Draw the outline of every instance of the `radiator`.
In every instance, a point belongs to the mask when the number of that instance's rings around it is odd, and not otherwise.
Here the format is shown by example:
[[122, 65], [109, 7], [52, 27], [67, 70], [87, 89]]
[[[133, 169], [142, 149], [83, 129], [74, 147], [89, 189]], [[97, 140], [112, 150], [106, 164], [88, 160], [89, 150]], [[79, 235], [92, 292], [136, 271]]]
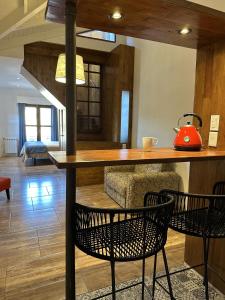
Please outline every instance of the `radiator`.
[[7, 156], [8, 154], [10, 155], [14, 154], [17, 155], [18, 149], [18, 140], [16, 138], [10, 137], [5, 137], [3, 138], [4, 146], [4, 152]]

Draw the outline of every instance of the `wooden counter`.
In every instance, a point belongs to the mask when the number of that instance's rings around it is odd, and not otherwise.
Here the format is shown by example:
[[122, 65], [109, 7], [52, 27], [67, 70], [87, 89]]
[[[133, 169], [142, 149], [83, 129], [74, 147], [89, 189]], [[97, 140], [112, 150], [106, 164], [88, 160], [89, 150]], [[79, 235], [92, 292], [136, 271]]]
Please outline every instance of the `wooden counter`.
[[101, 166], [138, 164], [155, 163], [183, 162], [198, 161], [208, 161], [212, 160], [225, 159], [225, 150], [216, 150], [188, 151], [176, 151], [171, 148], [155, 148], [151, 151], [145, 151], [142, 149], [124, 149], [102, 150], [83, 150], [77, 151], [77, 155], [66, 156], [65, 151], [49, 152], [49, 153], [52, 160], [57, 167], [62, 169], [65, 168], [75, 168], [94, 167]]
[[[83, 168], [116, 165], [144, 164], [149, 163], [192, 162], [190, 176], [189, 191], [195, 193], [206, 193], [211, 194], [213, 185], [216, 181], [225, 180], [225, 151], [208, 149], [197, 152], [187, 151], [176, 151], [171, 148], [155, 148], [151, 151], [145, 151], [142, 149], [131, 149], [91, 150], [78, 150], [76, 155], [66, 156], [66, 153], [61, 151], [49, 153], [52, 160], [58, 168], [65, 168], [68, 170], [74, 170], [75, 173], [77, 168]], [[209, 268], [209, 280], [221, 291], [225, 294], [225, 282], [220, 280], [225, 276], [224, 268], [225, 264], [223, 252], [221, 249], [224, 249], [225, 240], [216, 241], [212, 240], [210, 248], [209, 261], [209, 266], [216, 270], [218, 274], [212, 273]], [[190, 265], [198, 265], [202, 260], [202, 243], [201, 239], [187, 236], [185, 246], [185, 261]], [[72, 231], [68, 231], [68, 234], [72, 234]], [[70, 262], [73, 258], [71, 255]], [[223, 172], [219, 170], [223, 168]], [[202, 270], [197, 270], [201, 273]]]

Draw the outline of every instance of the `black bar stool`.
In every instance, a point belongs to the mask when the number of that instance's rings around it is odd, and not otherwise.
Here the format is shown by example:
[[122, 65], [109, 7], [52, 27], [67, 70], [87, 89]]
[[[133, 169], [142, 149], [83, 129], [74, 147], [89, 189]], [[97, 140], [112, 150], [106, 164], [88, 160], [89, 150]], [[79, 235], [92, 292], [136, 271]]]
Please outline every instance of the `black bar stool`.
[[[122, 262], [139, 260], [143, 260], [142, 275], [142, 281], [137, 284], [142, 284], [142, 299], [144, 299], [145, 273], [145, 258], [155, 255], [161, 250], [163, 251], [163, 256], [170, 294], [171, 299], [174, 299], [171, 286], [166, 256], [164, 248], [167, 238], [168, 225], [171, 217], [174, 205], [174, 200], [169, 198], [165, 195], [159, 195], [156, 193], [148, 193], [147, 198], [148, 198], [150, 207], [134, 209], [109, 209], [93, 208], [78, 204], [74, 204], [74, 223], [75, 245], [81, 250], [87, 254], [100, 259], [110, 261], [111, 267], [112, 292], [106, 295], [112, 295], [112, 299], [116, 300], [116, 293], [115, 280], [115, 262]], [[126, 288], [128, 288], [135, 285], [131, 285]], [[105, 296], [104, 294], [101, 298]]]
[[[190, 236], [200, 237], [203, 241], [203, 254], [204, 260], [203, 264], [196, 266], [192, 267], [204, 266], [204, 274], [205, 296], [207, 300], [209, 299], [208, 284], [208, 263], [209, 245], [210, 239], [215, 238], [225, 238], [225, 195], [221, 196], [209, 195], [205, 195], [185, 193], [174, 191], [169, 190], [165, 190], [160, 192], [161, 194], [166, 195], [171, 198], [175, 200], [175, 204], [173, 214], [170, 222], [169, 227], [176, 231], [183, 233]], [[222, 189], [219, 184], [213, 188], [215, 192]], [[147, 207], [148, 202], [144, 203]]]
[[220, 182], [216, 182], [214, 185], [213, 190], [213, 194], [218, 195], [225, 195], [225, 181], [218, 181]]

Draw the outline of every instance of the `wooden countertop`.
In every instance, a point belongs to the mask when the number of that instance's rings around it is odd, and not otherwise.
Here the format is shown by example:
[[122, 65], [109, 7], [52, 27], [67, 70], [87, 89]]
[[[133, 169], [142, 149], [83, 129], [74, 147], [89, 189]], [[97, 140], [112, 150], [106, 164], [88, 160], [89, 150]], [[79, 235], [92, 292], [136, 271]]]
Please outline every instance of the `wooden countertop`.
[[65, 151], [49, 152], [50, 157], [56, 166], [61, 169], [66, 168], [77, 168], [90, 167], [103, 166], [124, 165], [154, 163], [182, 162], [197, 161], [212, 160], [225, 159], [225, 150], [213, 150], [209, 149], [195, 152], [191, 151], [176, 151], [171, 148], [155, 148], [151, 151], [145, 151], [142, 149], [123, 149], [101, 150], [83, 150], [77, 151], [76, 155], [67, 156]]

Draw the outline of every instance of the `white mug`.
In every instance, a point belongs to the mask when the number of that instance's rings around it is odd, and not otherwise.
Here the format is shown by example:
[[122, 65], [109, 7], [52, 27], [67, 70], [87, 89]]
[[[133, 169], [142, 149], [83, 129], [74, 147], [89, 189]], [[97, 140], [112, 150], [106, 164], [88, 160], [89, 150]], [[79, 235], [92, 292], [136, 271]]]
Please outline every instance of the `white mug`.
[[142, 138], [143, 146], [144, 150], [151, 150], [156, 144], [157, 146], [158, 140], [158, 139], [154, 137], [144, 137]]

